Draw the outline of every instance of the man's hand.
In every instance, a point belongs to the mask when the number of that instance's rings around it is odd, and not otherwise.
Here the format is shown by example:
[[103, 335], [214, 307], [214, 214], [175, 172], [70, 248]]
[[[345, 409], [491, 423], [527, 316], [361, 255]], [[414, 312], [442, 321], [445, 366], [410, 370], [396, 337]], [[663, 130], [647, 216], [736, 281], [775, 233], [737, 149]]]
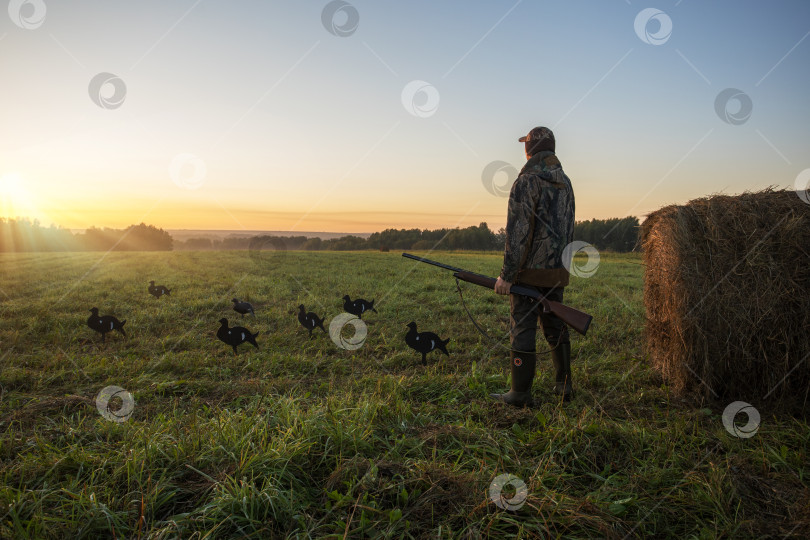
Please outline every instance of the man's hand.
[[499, 276], [496, 281], [494, 289], [497, 294], [505, 295], [509, 294], [512, 284], [513, 283], [505, 281]]

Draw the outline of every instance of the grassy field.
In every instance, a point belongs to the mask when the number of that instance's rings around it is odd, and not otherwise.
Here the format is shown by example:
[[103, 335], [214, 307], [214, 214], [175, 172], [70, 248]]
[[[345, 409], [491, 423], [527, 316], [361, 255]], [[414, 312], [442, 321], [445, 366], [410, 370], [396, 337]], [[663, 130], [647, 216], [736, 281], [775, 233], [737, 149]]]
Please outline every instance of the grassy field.
[[[519, 410], [492, 402], [487, 394], [509, 388], [507, 351], [480, 336], [465, 315], [449, 272], [403, 259], [396, 253], [288, 252], [257, 258], [246, 252], [173, 252], [159, 253], [4, 254], [0, 264], [0, 538], [489, 538], [750, 538], [810, 537], [810, 430], [806, 421], [763, 412], [760, 430], [752, 439], [735, 438], [722, 427], [720, 407], [675, 398], [651, 368], [643, 352], [642, 266], [639, 256], [603, 254], [596, 276], [574, 279], [566, 291], [566, 303], [595, 315], [588, 337], [572, 336], [572, 367], [577, 399], [563, 405], [553, 398], [551, 358], [541, 354], [533, 393], [540, 406]], [[299, 303], [330, 320], [341, 312], [344, 294], [376, 299], [377, 312], [366, 315], [368, 338], [358, 350], [344, 350], [318, 329], [310, 341], [295, 317]], [[508, 344], [508, 302], [490, 291], [462, 283], [471, 311], [501, 346]], [[450, 357], [431, 353], [426, 368], [404, 342], [407, 322], [450, 339]], [[136, 402], [129, 420], [107, 421], [95, 407], [99, 390], [112, 384], [128, 390]], [[501, 474], [515, 475], [526, 484], [526, 502], [516, 510], [504, 510], [490, 500], [490, 484]], [[259, 350], [243, 344], [237, 356], [214, 336], [222, 316], [259, 333]], [[499, 272], [500, 255], [433, 253], [430, 257], [493, 276]], [[85, 323], [92, 306], [126, 321], [127, 338], [112, 332], [104, 343]], [[243, 318], [230, 309], [232, 296], [254, 303], [256, 318]], [[173, 290], [159, 301], [146, 293], [151, 278]], [[513, 483], [503, 493], [514, 502], [523, 496]]]

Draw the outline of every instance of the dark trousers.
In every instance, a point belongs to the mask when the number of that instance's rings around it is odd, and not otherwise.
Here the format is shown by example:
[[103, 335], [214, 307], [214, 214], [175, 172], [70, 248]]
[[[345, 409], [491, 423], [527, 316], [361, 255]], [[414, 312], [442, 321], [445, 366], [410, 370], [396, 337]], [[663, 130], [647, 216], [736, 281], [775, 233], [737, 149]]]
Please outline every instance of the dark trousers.
[[[545, 339], [553, 349], [557, 344], [570, 343], [567, 325], [560, 319], [553, 314], [543, 312], [542, 303], [521, 295], [511, 294], [511, 329], [510, 336], [511, 348], [516, 351], [532, 352], [536, 351], [536, 334], [538, 319], [541, 323]], [[547, 299], [562, 303], [564, 287], [558, 288], [541, 288], [525, 285], [521, 285], [536, 290]]]

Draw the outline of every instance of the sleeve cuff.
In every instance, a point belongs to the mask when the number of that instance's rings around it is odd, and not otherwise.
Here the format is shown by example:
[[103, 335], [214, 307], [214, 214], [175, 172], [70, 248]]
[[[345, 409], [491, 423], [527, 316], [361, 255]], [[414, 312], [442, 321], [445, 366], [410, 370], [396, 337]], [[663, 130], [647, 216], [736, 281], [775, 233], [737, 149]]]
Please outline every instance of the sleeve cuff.
[[504, 270], [502, 269], [500, 276], [503, 281], [506, 281], [510, 283], [514, 283], [516, 279], [517, 275], [517, 273], [511, 274], [513, 273], [508, 273]]

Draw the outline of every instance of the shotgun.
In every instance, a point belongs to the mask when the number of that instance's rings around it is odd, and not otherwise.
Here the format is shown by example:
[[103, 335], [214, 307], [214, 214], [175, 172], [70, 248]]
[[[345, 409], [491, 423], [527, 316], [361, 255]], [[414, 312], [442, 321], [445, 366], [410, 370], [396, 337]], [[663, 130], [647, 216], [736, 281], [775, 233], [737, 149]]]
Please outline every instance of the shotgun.
[[[510, 289], [510, 294], [517, 294], [535, 299], [543, 305], [544, 312], [552, 313], [580, 334], [585, 335], [593, 317], [586, 313], [552, 300], [548, 300], [536, 290], [518, 285], [513, 284]], [[454, 272], [453, 276], [460, 280], [491, 289], [495, 288], [496, 278], [475, 273], [407, 253], [402, 253], [403, 257], [440, 267]]]

